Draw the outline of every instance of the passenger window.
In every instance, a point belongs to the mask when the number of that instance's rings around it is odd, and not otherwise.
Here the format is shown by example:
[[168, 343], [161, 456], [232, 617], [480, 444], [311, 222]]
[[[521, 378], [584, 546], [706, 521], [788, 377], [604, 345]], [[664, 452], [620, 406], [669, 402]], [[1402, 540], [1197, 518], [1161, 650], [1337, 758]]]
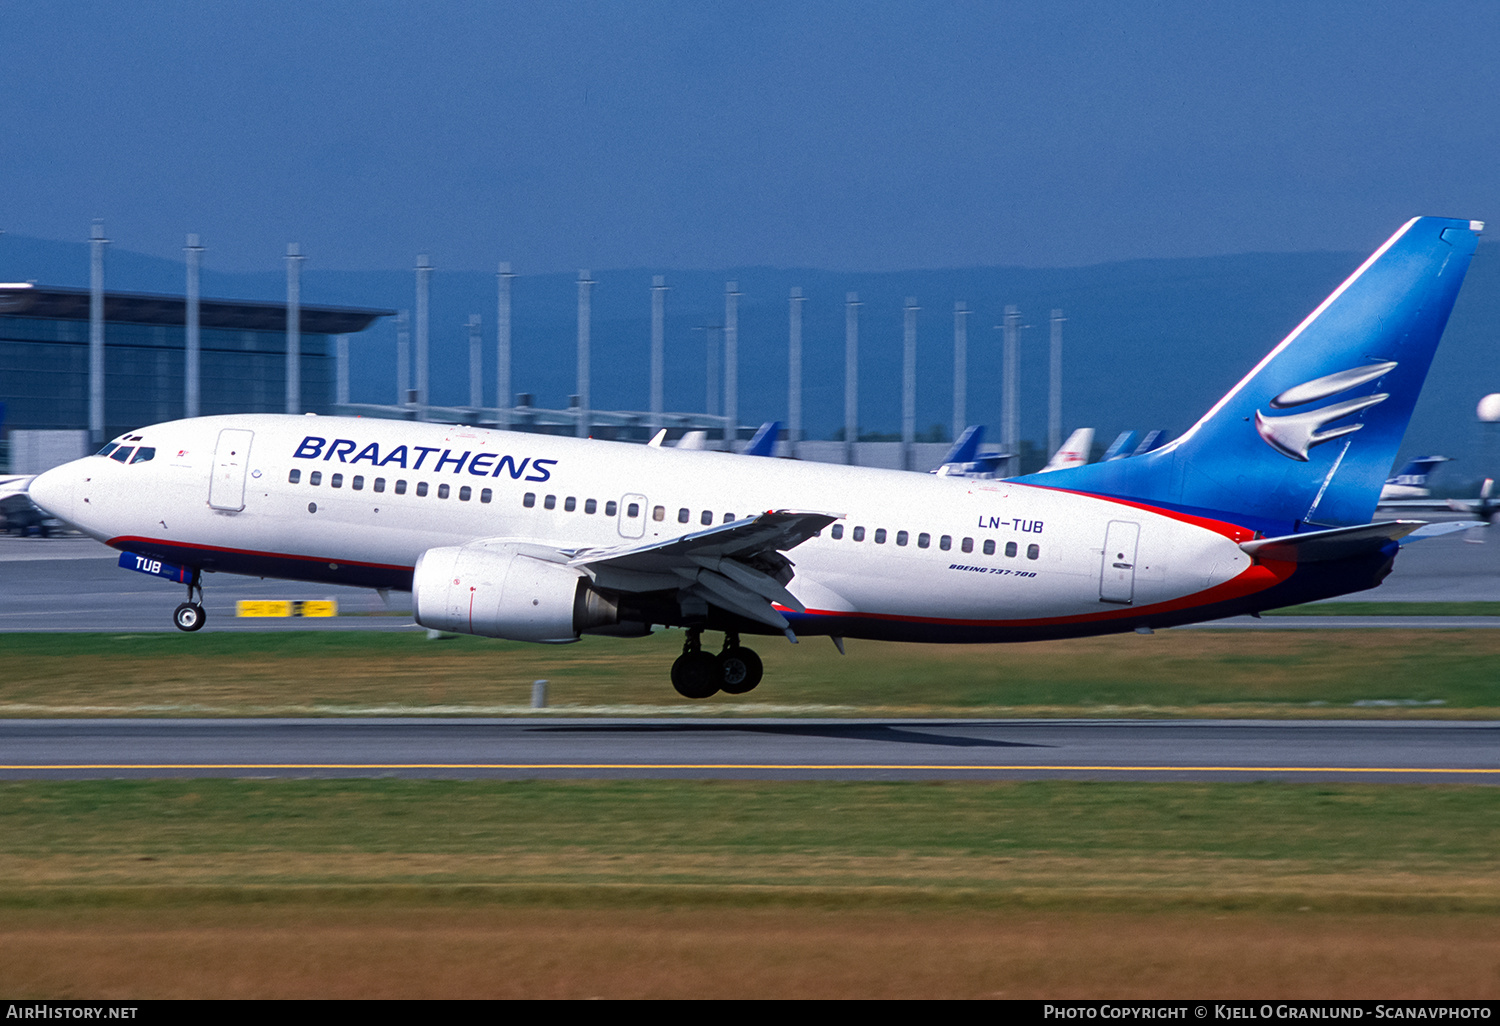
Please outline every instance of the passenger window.
[[425, 497], [428, 493], [428, 485], [426, 481], [416, 483], [415, 494], [420, 497]]
[[597, 509], [597, 500], [590, 498], [585, 501], [584, 512], [591, 515], [596, 513]]
[[156, 451], [154, 447], [142, 447], [137, 450], [135, 457], [131, 460], [131, 464], [145, 462], [153, 459]]
[[918, 535], [917, 544], [919, 548], [925, 549], [930, 546], [930, 534], [924, 532]]
[[363, 476], [357, 475], [352, 478], [351, 484], [352, 490], [362, 490], [364, 485], [364, 480]]
[[565, 499], [564, 506], [564, 510], [568, 512], [572, 512], [576, 510], [577, 506], [577, 501], [575, 497], [570, 496]]
[[523, 497], [523, 506], [526, 508], [531, 508], [535, 506], [536, 498], [535, 493], [527, 492]]
[[618, 503], [612, 500], [606, 501], [605, 512], [605, 516], [612, 517], [616, 516], [618, 509]]
[[686, 508], [681, 508], [678, 512], [678, 523], [687, 524], [690, 520], [691, 515], [689, 510]]
[[550, 510], [556, 509], [556, 496], [548, 494], [544, 499], [544, 508]]
[[405, 494], [407, 490], [407, 482], [403, 479], [397, 479], [394, 489], [396, 495]]
[[896, 544], [899, 546], [903, 546], [907, 545], [909, 536], [907, 531], [903, 530], [898, 532], [896, 538]]
[[470, 501], [472, 494], [472, 490], [470, 486], [465, 485], [460, 487], [459, 496], [460, 501]]
[[343, 475], [339, 473], [336, 473], [331, 476], [330, 482], [330, 486], [334, 488], [338, 488], [342, 487], [343, 481]]
[[875, 530], [875, 545], [885, 545], [885, 528], [881, 527], [877, 527]]
[[834, 540], [838, 540], [842, 539], [844, 532], [844, 525], [840, 524], [833, 524], [831, 533]]
[[1038, 544], [1029, 544], [1027, 550], [1027, 558], [1031, 560], [1035, 560], [1039, 559], [1040, 552]]
[[983, 544], [983, 554], [988, 556], [995, 554], [995, 542], [991, 539], [986, 539]]
[[480, 497], [480, 501], [483, 503], [491, 503], [494, 491], [490, 488], [486, 487], [481, 490]]
[[865, 536], [865, 528], [862, 526], [857, 526], [853, 529], [852, 536], [852, 540], [856, 542], [860, 542], [864, 540]]
[[939, 540], [939, 548], [943, 551], [950, 551], [952, 544], [951, 536], [946, 535], [942, 535]]
[[445, 499], [449, 497], [450, 491], [450, 486], [445, 483], [439, 485], [437, 497], [441, 499]]
[[652, 518], [654, 522], [663, 522], [665, 518], [665, 508], [662, 506], [657, 506], [653, 508]]
[[961, 551], [965, 553], [972, 553], [973, 549], [973, 539], [969, 537], [962, 538], [961, 547]]
[[626, 518], [635, 518], [640, 516], [640, 507], [638, 503], [631, 502], [626, 509]]
[[322, 480], [322, 476], [321, 471], [312, 471], [309, 476], [309, 484], [313, 486], [317, 486], [321, 484]]
[[705, 526], [709, 526], [713, 523], [711, 511], [703, 510], [700, 516], [700, 523]]
[[129, 447], [121, 446], [112, 453], [109, 457], [123, 464], [128, 462], [130, 456], [134, 451], [134, 447]]
[[297, 484], [300, 482], [301, 474], [300, 469], [292, 469], [289, 473], [289, 483], [293, 484]]
[[386, 479], [382, 478], [376, 478], [372, 484], [373, 492], [382, 493], [385, 491]]
[[734, 521], [735, 517], [733, 513], [724, 513], [722, 523], [729, 523]]
[[1017, 555], [1018, 549], [1017, 543], [1013, 541], [1006, 543], [1004, 552], [1005, 556], [1014, 558]]

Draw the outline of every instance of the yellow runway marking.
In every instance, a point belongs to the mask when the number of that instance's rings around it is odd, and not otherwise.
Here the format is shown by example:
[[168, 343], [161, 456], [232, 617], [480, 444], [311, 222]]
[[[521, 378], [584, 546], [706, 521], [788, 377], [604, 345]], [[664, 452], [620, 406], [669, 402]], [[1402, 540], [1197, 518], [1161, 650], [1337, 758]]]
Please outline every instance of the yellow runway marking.
[[1396, 774], [1500, 774], [1500, 768], [1287, 766], [1077, 765], [1023, 764], [830, 764], [584, 763], [240, 763], [118, 764], [0, 764], [0, 772], [48, 770], [505, 770], [784, 770], [873, 771], [883, 770], [999, 772], [1016, 771], [1083, 772], [1303, 773]]

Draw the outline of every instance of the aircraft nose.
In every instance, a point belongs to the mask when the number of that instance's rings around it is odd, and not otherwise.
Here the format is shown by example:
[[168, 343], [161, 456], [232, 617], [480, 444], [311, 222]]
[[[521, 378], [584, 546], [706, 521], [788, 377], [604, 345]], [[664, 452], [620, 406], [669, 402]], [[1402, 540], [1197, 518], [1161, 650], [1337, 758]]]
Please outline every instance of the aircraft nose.
[[76, 491], [78, 472], [77, 463], [70, 463], [44, 472], [33, 479], [28, 486], [28, 495], [34, 504], [51, 515], [71, 523], [75, 518]]

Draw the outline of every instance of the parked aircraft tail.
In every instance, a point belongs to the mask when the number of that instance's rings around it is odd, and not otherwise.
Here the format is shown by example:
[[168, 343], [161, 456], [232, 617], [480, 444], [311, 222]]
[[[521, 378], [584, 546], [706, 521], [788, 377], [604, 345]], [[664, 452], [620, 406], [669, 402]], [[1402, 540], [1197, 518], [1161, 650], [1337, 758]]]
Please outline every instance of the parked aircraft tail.
[[1482, 222], [1419, 216], [1402, 227], [1182, 436], [1151, 453], [1020, 480], [1152, 504], [1231, 520], [1277, 534], [1367, 523], [1372, 515], [1482, 230]]
[[1407, 462], [1399, 472], [1386, 480], [1382, 489], [1380, 497], [1381, 501], [1404, 499], [1419, 499], [1428, 497], [1430, 493], [1427, 485], [1428, 479], [1438, 465], [1450, 461], [1450, 457], [1442, 456], [1416, 457]]
[[776, 446], [782, 426], [779, 421], [770, 421], [762, 424], [753, 436], [741, 454], [745, 455], [769, 457], [774, 455]]
[[1084, 465], [1088, 463], [1094, 436], [1094, 428], [1079, 428], [1073, 432], [1058, 450], [1054, 453], [1049, 461], [1038, 473], [1047, 473]]

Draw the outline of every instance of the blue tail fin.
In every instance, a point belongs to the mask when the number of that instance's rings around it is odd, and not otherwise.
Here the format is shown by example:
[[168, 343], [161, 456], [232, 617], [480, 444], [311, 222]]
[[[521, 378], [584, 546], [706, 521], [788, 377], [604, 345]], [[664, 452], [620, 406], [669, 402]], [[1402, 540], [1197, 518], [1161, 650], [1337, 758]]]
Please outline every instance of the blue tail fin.
[[940, 465], [972, 462], [977, 458], [979, 447], [983, 441], [985, 433], [985, 425], [974, 425], [966, 428], [942, 460]]
[[1451, 460], [1447, 456], [1429, 456], [1410, 459], [1398, 473], [1388, 478], [1385, 483], [1389, 486], [1410, 487], [1426, 487], [1428, 479], [1436, 466]]
[[1101, 457], [1101, 462], [1109, 462], [1129, 457], [1133, 452], [1138, 440], [1138, 432], [1128, 430], [1118, 435]]
[[1134, 458], [1094, 464], [1022, 481], [1173, 507], [1284, 532], [1369, 522], [1476, 246], [1481, 222], [1420, 216], [1403, 226], [1186, 433], [1160, 449]]
[[782, 425], [779, 421], [764, 422], [753, 436], [742, 455], [769, 457], [774, 455], [776, 444], [778, 440]]

